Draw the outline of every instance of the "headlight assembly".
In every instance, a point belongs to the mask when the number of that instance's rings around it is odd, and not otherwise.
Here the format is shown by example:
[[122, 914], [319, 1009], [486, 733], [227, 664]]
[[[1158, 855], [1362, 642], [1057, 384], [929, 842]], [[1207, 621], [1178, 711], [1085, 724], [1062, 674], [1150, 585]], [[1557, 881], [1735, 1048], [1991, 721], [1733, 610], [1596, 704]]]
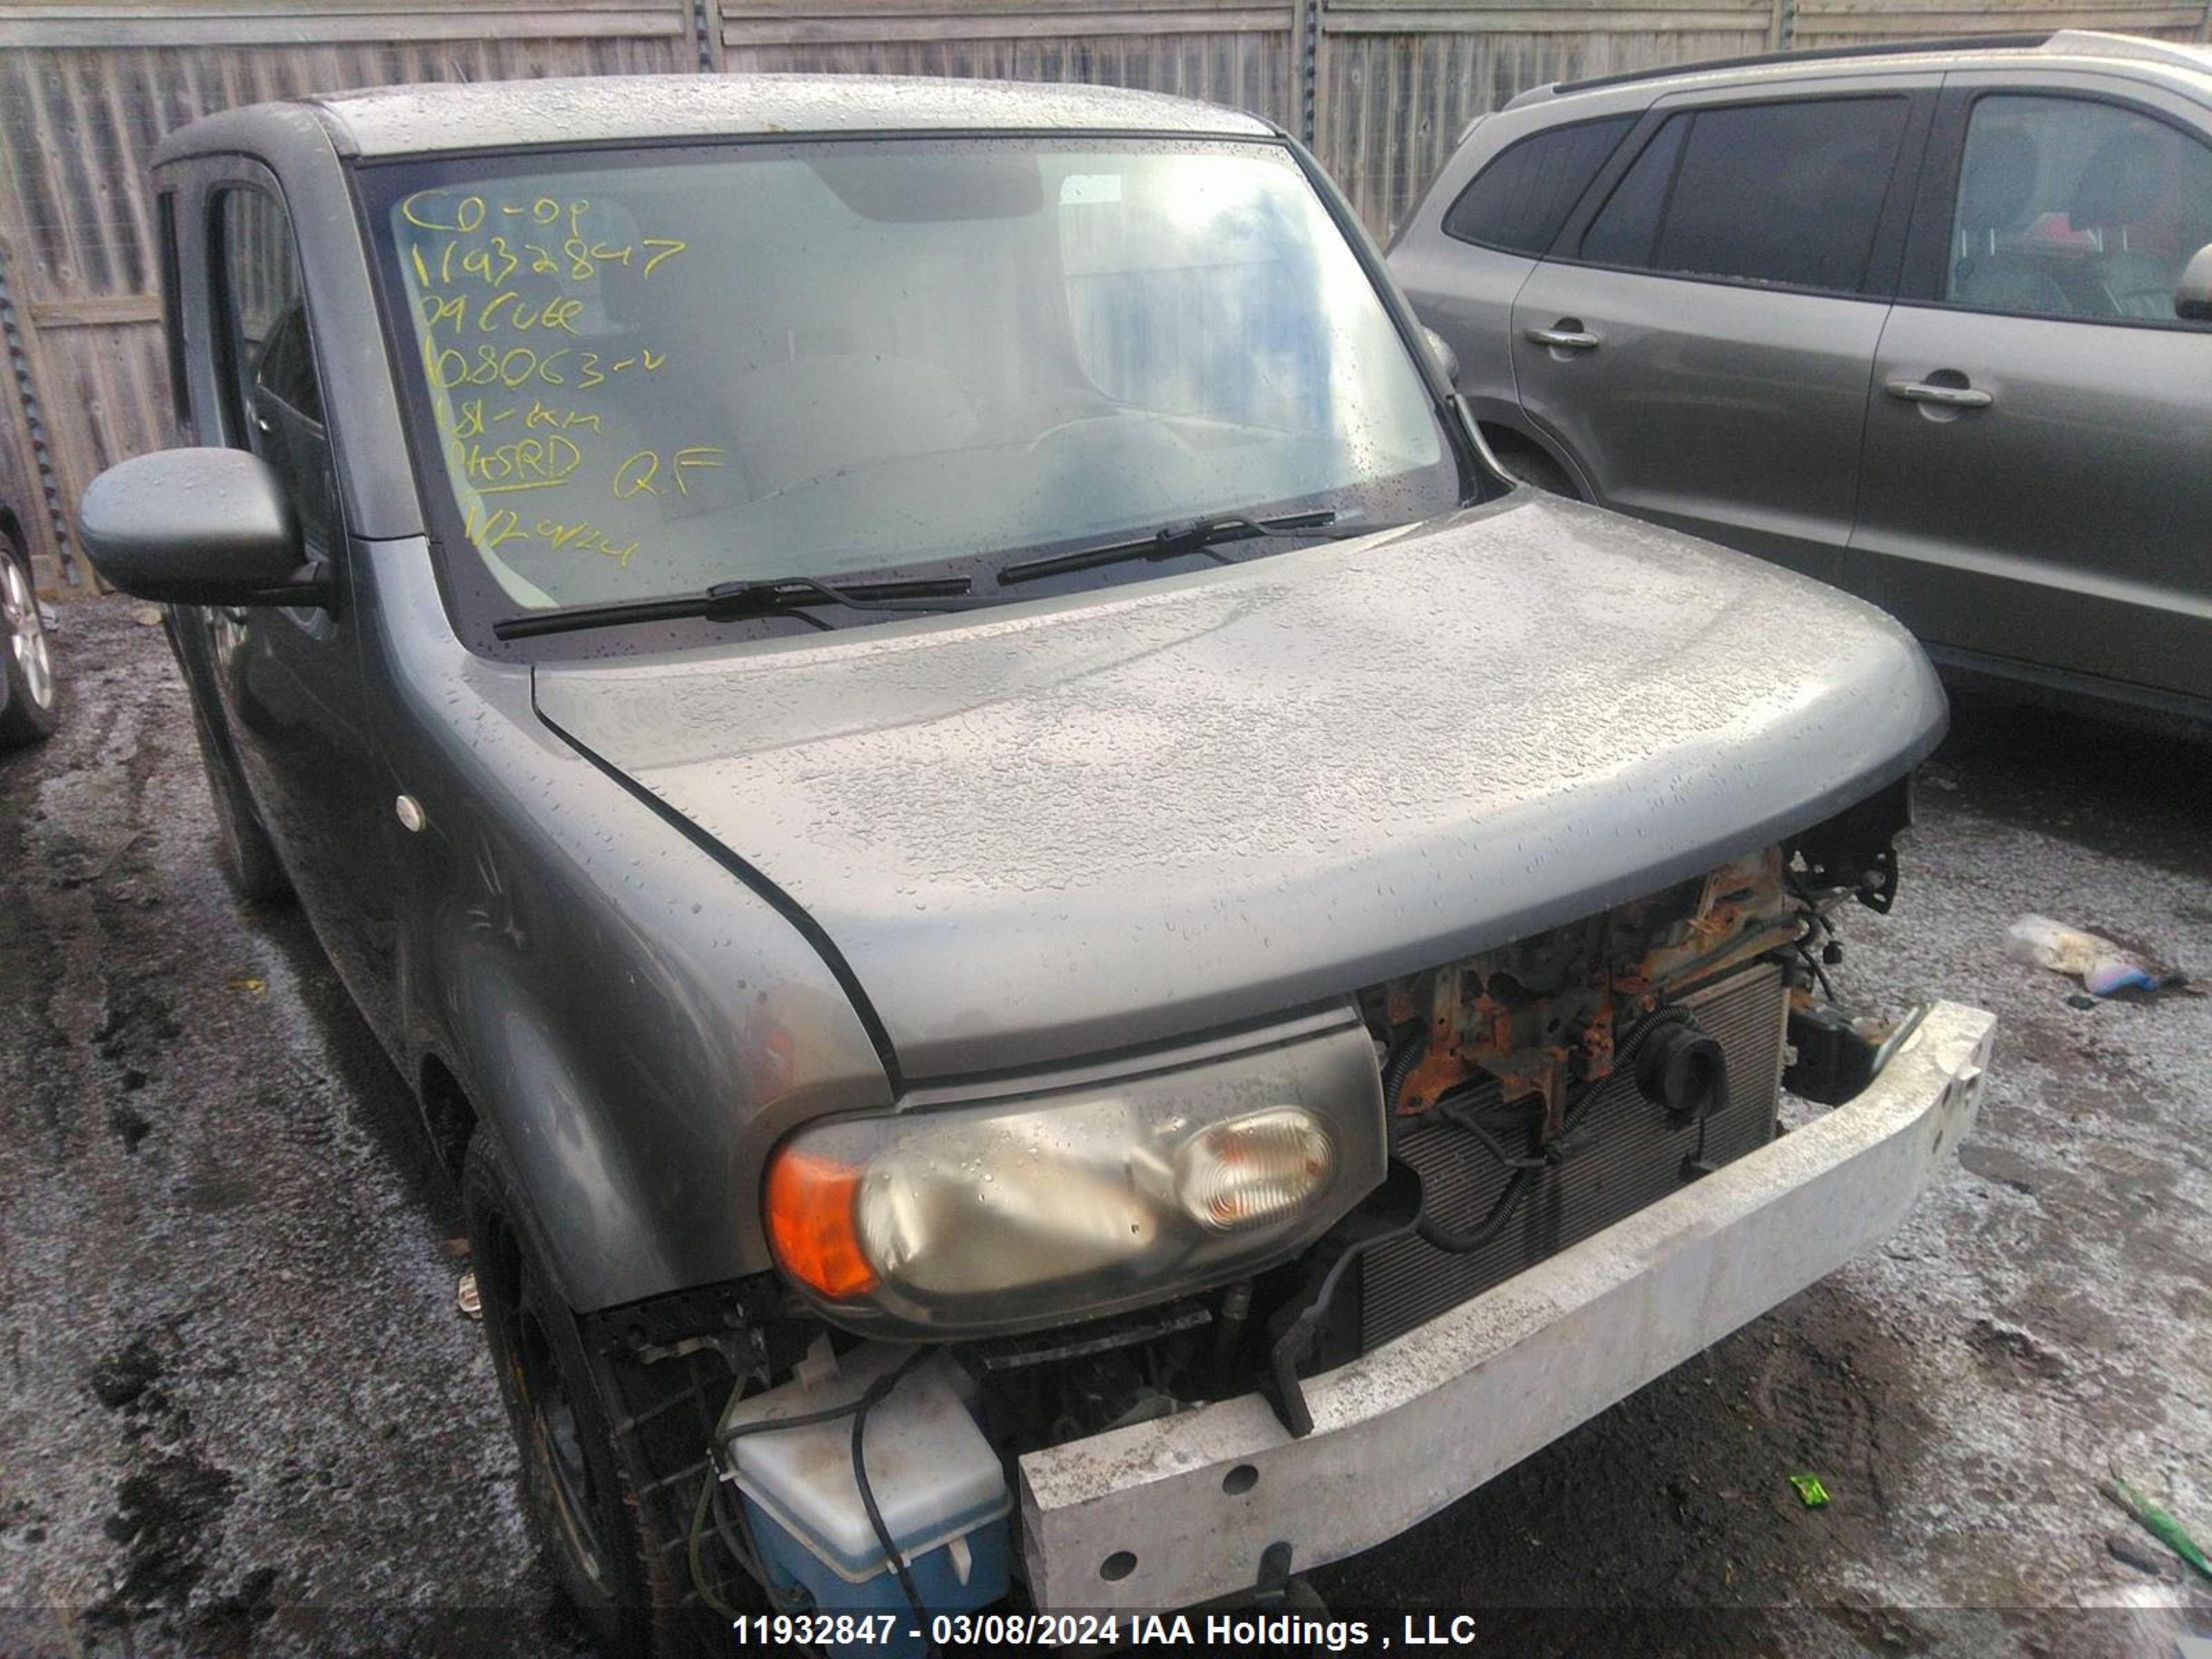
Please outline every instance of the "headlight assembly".
[[770, 1159], [766, 1188], [767, 1231], [784, 1273], [848, 1322], [894, 1326], [933, 1335], [981, 1334], [1102, 1315], [1239, 1276], [1293, 1253], [1327, 1228], [1382, 1178], [1385, 1159], [1382, 1100], [1371, 1042], [1352, 1023], [1292, 1041], [1110, 1082], [985, 1103], [945, 1106], [825, 1123], [795, 1133]]

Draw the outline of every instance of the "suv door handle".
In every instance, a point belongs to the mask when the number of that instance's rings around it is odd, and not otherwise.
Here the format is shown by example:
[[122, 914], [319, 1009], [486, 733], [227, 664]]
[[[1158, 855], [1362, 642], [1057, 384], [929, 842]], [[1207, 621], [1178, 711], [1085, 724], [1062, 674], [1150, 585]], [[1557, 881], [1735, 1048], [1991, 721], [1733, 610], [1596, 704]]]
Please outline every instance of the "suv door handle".
[[1886, 383], [1886, 391], [1889, 395], [1904, 400], [1961, 409], [1978, 409], [1989, 407], [1993, 402], [1992, 393], [1970, 387], [1939, 385], [1919, 381], [1893, 380]]
[[1585, 350], [1597, 348], [1601, 343], [1598, 334], [1564, 325], [1552, 328], [1531, 327], [1525, 331], [1526, 339], [1536, 343], [1562, 349]]

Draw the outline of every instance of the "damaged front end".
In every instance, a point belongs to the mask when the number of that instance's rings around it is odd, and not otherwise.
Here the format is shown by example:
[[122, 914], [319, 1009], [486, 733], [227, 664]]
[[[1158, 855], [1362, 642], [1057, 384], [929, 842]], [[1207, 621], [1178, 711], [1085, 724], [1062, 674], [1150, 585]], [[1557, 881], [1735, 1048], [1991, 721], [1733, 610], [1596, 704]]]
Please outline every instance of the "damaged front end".
[[1538, 936], [1367, 989], [1358, 999], [1382, 1069], [1392, 1179], [1307, 1258], [1269, 1320], [1261, 1385], [1291, 1435], [1309, 1433], [1313, 1423], [1297, 1378], [1355, 1358], [1771, 1141], [1778, 1132], [1780, 1090], [1836, 1104], [1863, 1087], [1918, 1018], [1890, 1027], [1837, 1008], [1826, 970], [1842, 953], [1832, 915], [1848, 900], [1886, 913], [1897, 891], [1896, 836], [1910, 822], [1909, 782], [1902, 779], [1836, 820], [1674, 886]]
[[[974, 1606], [1020, 1587], [1026, 1569], [1011, 1510], [1024, 1457], [1257, 1396], [1292, 1442], [1316, 1430], [1308, 1380], [1360, 1360], [1759, 1150], [1776, 1139], [1782, 1089], [1832, 1103], [1870, 1082], [1915, 1024], [1887, 1030], [1836, 1009], [1827, 971], [1839, 958], [1833, 912], [1851, 900], [1885, 911], [1896, 893], [1895, 836], [1910, 812], [1902, 781], [1826, 825], [1570, 925], [1367, 988], [1255, 1061], [1238, 1055], [1061, 1092], [1057, 1119], [1032, 1101], [905, 1118], [910, 1136], [948, 1128], [925, 1159], [901, 1151], [871, 1200], [866, 1141], [848, 1127], [804, 1138], [812, 1214], [830, 1205], [837, 1225], [776, 1241], [787, 1274], [694, 1302], [687, 1316], [601, 1316], [603, 1351], [635, 1378], [687, 1368], [682, 1401], [633, 1413], [633, 1435], [659, 1434], [647, 1492], [668, 1509], [703, 1597], [757, 1583], [780, 1607]], [[993, 1244], [915, 1261], [960, 1227], [962, 1204]], [[1299, 1194], [1328, 1193], [1340, 1177], [1352, 1184], [1319, 1223], [1300, 1219]], [[1036, 1286], [1057, 1285], [1078, 1303], [1055, 1319]], [[1262, 1242], [1249, 1272], [1233, 1244], [1241, 1227]], [[1382, 1146], [1359, 1145], [1379, 1089]], [[884, 1492], [871, 1485], [862, 1442], [883, 1460]]]

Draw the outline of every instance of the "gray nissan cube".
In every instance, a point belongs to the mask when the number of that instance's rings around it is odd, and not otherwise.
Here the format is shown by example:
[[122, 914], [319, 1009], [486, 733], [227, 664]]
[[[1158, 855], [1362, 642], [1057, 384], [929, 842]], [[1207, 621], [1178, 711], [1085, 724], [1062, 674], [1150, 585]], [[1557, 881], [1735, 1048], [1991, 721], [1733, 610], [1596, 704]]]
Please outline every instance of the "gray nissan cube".
[[1868, 598], [1906, 623], [1945, 665], [2041, 689], [2212, 721], [2212, 48], [2074, 32], [1797, 54], [1618, 76], [1528, 91], [1472, 126], [1391, 247], [1389, 264], [1420, 316], [1456, 349], [1460, 386], [1504, 464], [1532, 482], [1753, 552]]
[[[1301, 1572], [1396, 1534], [1841, 1263], [1893, 1227], [1970, 1127], [1992, 1021], [1941, 1000], [1881, 1024], [1828, 996], [1847, 911], [1895, 901], [1911, 771], [1945, 730], [1942, 690], [1910, 635], [1864, 603], [1742, 555], [1510, 483], [1485, 452], [1380, 257], [1304, 149], [1251, 116], [1136, 92], [926, 82], [738, 76], [411, 87], [232, 111], [170, 137], [152, 170], [179, 411], [198, 445], [124, 462], [86, 493], [82, 538], [111, 582], [161, 604], [204, 751], [222, 867], [248, 901], [296, 899], [403, 1076], [461, 1194], [477, 1290], [539, 1545], [607, 1651], [666, 1654], [690, 1638], [913, 1653], [930, 1644], [1121, 1643], [1137, 1613], [1238, 1595], [1283, 1603]], [[1785, 1083], [1808, 1117], [1779, 1135]]]

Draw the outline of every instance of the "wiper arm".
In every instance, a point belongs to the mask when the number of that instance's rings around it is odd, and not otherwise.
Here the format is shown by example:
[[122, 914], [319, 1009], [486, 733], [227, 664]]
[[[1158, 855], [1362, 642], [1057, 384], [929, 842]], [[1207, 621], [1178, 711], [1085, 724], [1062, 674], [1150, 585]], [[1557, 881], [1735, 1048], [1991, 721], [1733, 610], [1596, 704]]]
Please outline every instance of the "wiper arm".
[[999, 569], [996, 580], [1003, 585], [1137, 559], [1158, 559], [1194, 551], [1204, 552], [1219, 562], [1229, 562], [1211, 549], [1223, 542], [1292, 534], [1337, 538], [1369, 534], [1390, 526], [1376, 525], [1337, 526], [1338, 513], [1331, 509], [1320, 509], [1260, 519], [1235, 514], [1215, 515], [1165, 526], [1152, 534], [1064, 554], [1018, 562]]
[[[630, 623], [695, 618], [730, 621], [767, 616], [789, 616], [823, 631], [834, 626], [811, 612], [824, 605], [881, 612], [926, 612], [973, 609], [994, 601], [972, 596], [973, 580], [965, 576], [895, 579], [836, 585], [811, 576], [792, 575], [721, 582], [696, 593], [551, 609], [507, 617], [492, 624], [495, 638], [511, 640]], [[1382, 525], [1339, 526], [1334, 509], [1318, 509], [1261, 519], [1236, 514], [1217, 515], [1168, 526], [1152, 534], [1073, 552], [1008, 564], [996, 574], [1001, 586], [1139, 558], [1160, 558], [1197, 550], [1225, 562], [1210, 550], [1218, 543], [1280, 535], [1345, 538], [1370, 534], [1392, 526]]]
[[757, 617], [790, 615], [821, 630], [833, 625], [811, 613], [815, 608], [833, 604], [850, 610], [917, 613], [969, 608], [989, 601], [967, 599], [973, 585], [969, 577], [897, 579], [836, 586], [807, 575], [725, 581], [693, 594], [566, 607], [501, 618], [492, 628], [496, 638], [509, 640], [627, 623], [701, 617], [718, 621], [736, 621]]

